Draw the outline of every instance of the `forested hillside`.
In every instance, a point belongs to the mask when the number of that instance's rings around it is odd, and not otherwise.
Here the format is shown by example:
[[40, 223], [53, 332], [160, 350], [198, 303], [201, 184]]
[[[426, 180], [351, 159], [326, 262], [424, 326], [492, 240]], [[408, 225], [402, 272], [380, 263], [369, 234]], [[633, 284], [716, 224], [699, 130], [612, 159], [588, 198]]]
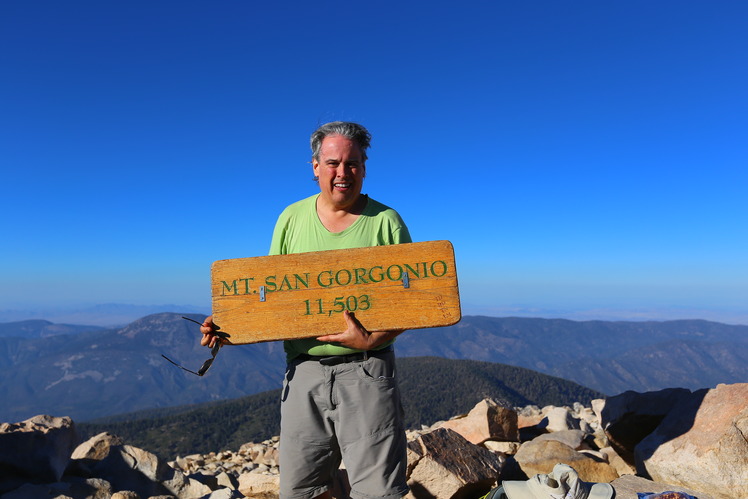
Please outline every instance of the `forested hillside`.
[[[510, 407], [530, 405], [569, 405], [575, 402], [589, 403], [593, 398], [601, 398], [602, 394], [565, 380], [544, 375], [527, 369], [486, 362], [420, 357], [398, 359], [398, 367], [407, 428], [417, 428], [467, 411], [484, 398], [492, 398]], [[279, 407], [280, 389], [232, 400], [185, 407], [146, 411], [103, 419], [77, 426], [85, 437], [105, 431], [121, 436], [130, 444], [147, 449], [167, 459], [182, 455], [238, 448], [244, 443], [262, 441], [279, 433]]]

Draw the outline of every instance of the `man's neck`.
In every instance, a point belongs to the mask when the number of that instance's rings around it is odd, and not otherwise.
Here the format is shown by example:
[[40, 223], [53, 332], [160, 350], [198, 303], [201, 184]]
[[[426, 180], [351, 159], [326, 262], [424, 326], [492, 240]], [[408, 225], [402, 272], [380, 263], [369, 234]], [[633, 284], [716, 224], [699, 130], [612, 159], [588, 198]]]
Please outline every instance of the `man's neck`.
[[363, 212], [368, 202], [368, 196], [361, 194], [350, 207], [337, 207], [333, 205], [325, 203], [321, 196], [317, 198], [316, 209], [319, 218], [324, 227], [329, 231], [335, 233], [341, 232], [351, 226]]

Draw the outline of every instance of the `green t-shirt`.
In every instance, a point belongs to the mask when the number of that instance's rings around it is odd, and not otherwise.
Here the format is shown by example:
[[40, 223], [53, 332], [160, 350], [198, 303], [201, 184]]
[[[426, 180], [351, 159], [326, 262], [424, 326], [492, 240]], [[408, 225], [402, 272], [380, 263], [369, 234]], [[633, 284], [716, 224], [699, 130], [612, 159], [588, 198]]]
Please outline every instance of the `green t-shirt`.
[[[341, 249], [346, 249], [412, 242], [408, 229], [396, 211], [368, 197], [366, 207], [353, 224], [341, 232], [333, 233], [327, 230], [320, 221], [316, 209], [316, 203], [319, 193], [290, 205], [281, 213], [275, 227], [270, 249], [270, 255], [275, 255]], [[289, 360], [302, 353], [312, 355], [342, 355], [358, 351], [330, 343], [324, 343], [312, 338], [284, 341], [284, 348]], [[341, 316], [341, 332], [344, 324]]]

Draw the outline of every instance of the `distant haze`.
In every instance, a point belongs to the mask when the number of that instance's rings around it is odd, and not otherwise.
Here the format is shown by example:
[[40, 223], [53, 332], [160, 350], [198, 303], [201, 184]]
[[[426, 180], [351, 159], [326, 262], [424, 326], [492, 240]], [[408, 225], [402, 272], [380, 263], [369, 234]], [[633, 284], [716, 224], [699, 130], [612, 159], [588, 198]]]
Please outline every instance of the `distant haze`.
[[[616, 309], [612, 308], [584, 309], [567, 309], [528, 307], [491, 306], [481, 307], [462, 304], [462, 315], [482, 315], [492, 317], [558, 318], [580, 321], [593, 320], [616, 321], [659, 321], [689, 319], [700, 319], [730, 324], [748, 325], [748, 311], [744, 310], [671, 308]], [[108, 327], [121, 326], [147, 315], [166, 312], [210, 315], [210, 305], [201, 306], [189, 305], [143, 305], [121, 304], [100, 304], [75, 307], [41, 308], [30, 310], [0, 310], [3, 322], [12, 322], [33, 319], [41, 319], [60, 324], [70, 324], [91, 325]]]

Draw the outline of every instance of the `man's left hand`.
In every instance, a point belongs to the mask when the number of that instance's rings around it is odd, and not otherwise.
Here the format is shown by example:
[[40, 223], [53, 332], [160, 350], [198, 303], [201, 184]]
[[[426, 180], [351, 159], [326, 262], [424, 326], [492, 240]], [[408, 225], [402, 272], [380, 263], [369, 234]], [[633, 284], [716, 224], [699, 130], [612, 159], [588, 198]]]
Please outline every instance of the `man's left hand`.
[[334, 334], [317, 337], [317, 340], [324, 342], [333, 342], [348, 348], [365, 351], [374, 349], [393, 338], [403, 331], [382, 331], [368, 332], [356, 317], [354, 313], [345, 310], [344, 313], [347, 329], [341, 333]]

